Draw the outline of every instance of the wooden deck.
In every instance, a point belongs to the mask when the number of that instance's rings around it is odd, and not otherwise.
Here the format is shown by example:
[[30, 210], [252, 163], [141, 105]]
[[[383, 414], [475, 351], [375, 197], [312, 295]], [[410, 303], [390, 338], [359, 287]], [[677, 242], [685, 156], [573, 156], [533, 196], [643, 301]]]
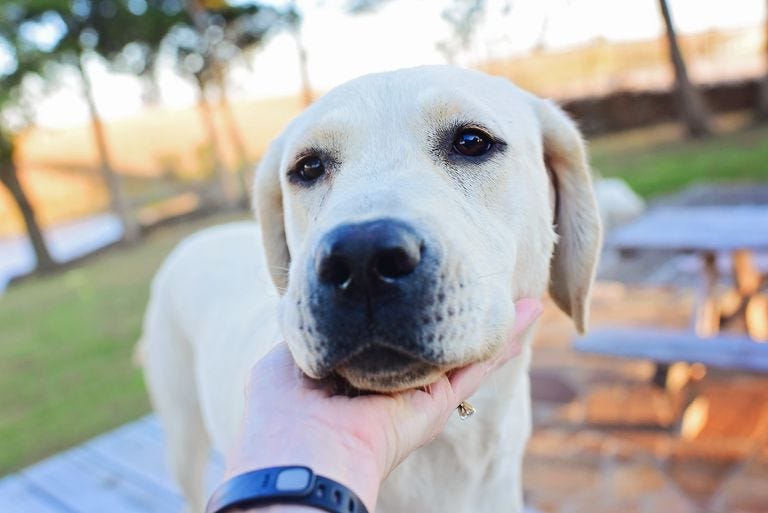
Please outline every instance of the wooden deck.
[[[54, 456], [14, 474], [0, 478], [0, 513], [185, 513], [182, 497], [171, 477], [165, 460], [164, 445], [161, 429], [156, 419], [151, 415], [97, 437], [81, 445]], [[223, 459], [212, 453], [207, 474], [207, 488], [210, 495], [223, 473]], [[526, 507], [524, 513], [539, 513]]]
[[[154, 416], [149, 416], [90, 440], [84, 444], [61, 453], [16, 473], [0, 479], [0, 513], [180, 513], [184, 511], [182, 497], [171, 477], [166, 463], [161, 429]], [[212, 454], [206, 486], [212, 491], [223, 471], [222, 459]]]

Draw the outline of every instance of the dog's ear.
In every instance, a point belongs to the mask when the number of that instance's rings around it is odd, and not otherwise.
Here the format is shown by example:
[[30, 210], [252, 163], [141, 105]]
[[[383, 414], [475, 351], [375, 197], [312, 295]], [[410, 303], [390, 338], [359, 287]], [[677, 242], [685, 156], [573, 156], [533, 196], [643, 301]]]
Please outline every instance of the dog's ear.
[[265, 250], [269, 272], [275, 285], [281, 294], [286, 289], [288, 282], [288, 270], [290, 262], [290, 254], [286, 239], [284, 219], [283, 198], [280, 180], [280, 162], [282, 154], [282, 145], [279, 137], [270, 146], [257, 167], [254, 183], [253, 204], [253, 209], [260, 224], [263, 244]]
[[576, 125], [559, 107], [547, 100], [537, 100], [536, 107], [542, 132], [544, 160], [550, 174], [555, 192], [555, 227], [558, 237], [552, 258], [549, 291], [556, 304], [572, 318], [578, 331], [582, 333], [586, 330], [589, 311], [590, 292], [594, 278], [601, 245], [601, 226], [584, 144]]

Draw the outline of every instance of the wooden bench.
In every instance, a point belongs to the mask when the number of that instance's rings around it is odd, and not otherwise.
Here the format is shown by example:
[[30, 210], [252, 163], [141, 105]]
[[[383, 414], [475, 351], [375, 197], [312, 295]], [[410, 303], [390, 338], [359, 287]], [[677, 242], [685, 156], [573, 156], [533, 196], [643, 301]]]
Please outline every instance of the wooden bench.
[[[647, 250], [663, 250], [697, 254], [702, 260], [702, 282], [692, 320], [692, 328], [701, 336], [716, 336], [725, 323], [742, 322], [752, 339], [768, 341], [768, 277], [764, 276], [756, 263], [755, 254], [768, 251], [768, 205], [747, 205], [740, 206], [673, 207], [659, 208], [612, 232], [606, 239], [606, 246], [622, 252], [631, 252]], [[733, 277], [728, 293], [723, 293], [718, 261], [729, 253]]]
[[768, 373], [768, 343], [755, 342], [747, 336], [722, 334], [709, 338], [701, 338], [692, 332], [655, 329], [607, 328], [594, 330], [586, 336], [575, 340], [573, 346], [576, 351], [628, 358], [640, 358], [650, 360], [660, 364], [671, 364], [677, 362], [700, 363], [711, 367], [764, 373]]

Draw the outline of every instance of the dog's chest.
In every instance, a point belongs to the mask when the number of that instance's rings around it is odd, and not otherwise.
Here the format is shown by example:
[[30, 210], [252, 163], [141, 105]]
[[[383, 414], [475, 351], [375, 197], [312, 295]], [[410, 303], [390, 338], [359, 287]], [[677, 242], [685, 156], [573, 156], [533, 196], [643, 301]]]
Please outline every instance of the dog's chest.
[[499, 372], [471, 401], [477, 409], [477, 414], [464, 421], [458, 419], [458, 415], [450, 419], [446, 428], [434, 441], [410, 455], [388, 478], [382, 487], [377, 508], [378, 513], [399, 513], [407, 511], [417, 511], [421, 513], [451, 513], [514, 512], [522, 511], [522, 480], [521, 467], [524, 450], [530, 433], [530, 399], [527, 372], [527, 357], [522, 357]]

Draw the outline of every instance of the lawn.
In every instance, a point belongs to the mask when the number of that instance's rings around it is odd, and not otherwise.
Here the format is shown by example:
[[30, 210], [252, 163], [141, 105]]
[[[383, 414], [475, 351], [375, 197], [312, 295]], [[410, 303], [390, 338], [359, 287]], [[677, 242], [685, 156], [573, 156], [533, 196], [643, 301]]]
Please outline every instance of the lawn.
[[0, 476], [146, 413], [149, 409], [140, 371], [132, 362], [133, 346], [138, 338], [150, 280], [162, 260], [182, 237], [204, 226], [233, 219], [231, 214], [156, 231], [140, 245], [111, 250], [59, 275], [26, 281], [0, 296], [0, 456]]
[[[232, 219], [222, 216], [157, 231], [137, 246], [114, 249], [62, 274], [23, 282], [0, 297], [0, 476], [146, 413], [149, 409], [140, 373], [131, 360], [133, 346], [138, 337], [151, 277], [163, 258], [182, 237], [204, 226]], [[590, 146], [594, 166], [603, 176], [622, 176], [644, 196], [670, 192], [698, 180], [731, 180], [768, 181], [768, 127], [741, 130], [706, 141], [682, 141], [677, 127], [667, 126], [596, 139]]]
[[733, 125], [743, 124], [743, 119], [726, 118], [718, 121], [731, 129], [718, 137], [697, 141], [682, 140], [679, 127], [675, 125], [665, 125], [651, 129], [638, 130], [599, 138], [590, 144], [592, 167], [602, 176], [616, 176], [625, 179], [640, 195], [647, 197], [674, 192], [696, 182], [768, 182], [768, 126], [733, 129]]

